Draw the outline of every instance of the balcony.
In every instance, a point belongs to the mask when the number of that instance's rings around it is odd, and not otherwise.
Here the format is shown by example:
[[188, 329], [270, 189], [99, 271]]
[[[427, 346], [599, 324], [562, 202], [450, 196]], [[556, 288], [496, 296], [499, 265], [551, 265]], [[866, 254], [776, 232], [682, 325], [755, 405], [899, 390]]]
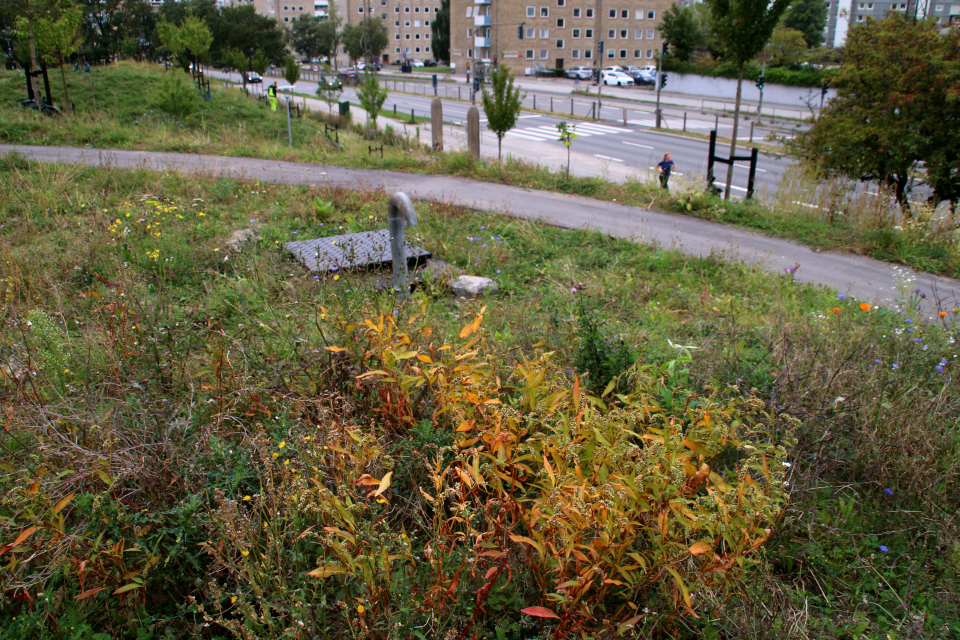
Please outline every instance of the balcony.
[[489, 5], [491, 4], [491, 0], [474, 0], [474, 4], [477, 5]]
[[474, 16], [474, 24], [479, 27], [491, 25], [491, 16]]
[[482, 48], [486, 47], [487, 48], [491, 46], [491, 37], [477, 36], [474, 39], [474, 46], [478, 48]]

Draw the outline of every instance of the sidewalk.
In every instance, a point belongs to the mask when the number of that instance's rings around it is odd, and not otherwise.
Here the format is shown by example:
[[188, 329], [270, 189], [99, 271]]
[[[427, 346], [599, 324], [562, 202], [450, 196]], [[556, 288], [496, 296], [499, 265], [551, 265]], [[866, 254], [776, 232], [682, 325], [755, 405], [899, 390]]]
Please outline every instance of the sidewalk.
[[[780, 274], [799, 263], [794, 279], [800, 282], [823, 285], [872, 303], [889, 304], [896, 298], [895, 265], [856, 255], [835, 253], [821, 253], [787, 240], [769, 237], [704, 220], [580, 197], [451, 177], [335, 167], [268, 160], [145, 151], [18, 145], [0, 145], [0, 153], [17, 152], [32, 160], [130, 169], [169, 170], [282, 184], [317, 185], [358, 190], [402, 191], [414, 198], [438, 200], [482, 211], [491, 211], [566, 228], [592, 228], [612, 236], [669, 247], [694, 256], [719, 255], [724, 258], [759, 263], [771, 272]], [[935, 293], [946, 308], [960, 304], [960, 281], [918, 272], [913, 285]]]

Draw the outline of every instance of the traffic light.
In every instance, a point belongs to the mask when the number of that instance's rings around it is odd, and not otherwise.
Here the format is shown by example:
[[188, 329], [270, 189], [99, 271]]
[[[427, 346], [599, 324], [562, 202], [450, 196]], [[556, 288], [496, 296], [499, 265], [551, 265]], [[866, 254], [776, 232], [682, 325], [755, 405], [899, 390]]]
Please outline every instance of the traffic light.
[[524, 38], [524, 25], [522, 22], [518, 27], [518, 38], [521, 40], [525, 39]]
[[664, 89], [667, 85], [667, 81], [668, 77], [666, 73], [661, 73], [660, 76], [660, 87]]
[[828, 84], [825, 80], [822, 84], [822, 96], [825, 96], [828, 90]]
[[763, 91], [764, 86], [765, 82], [765, 76], [761, 74], [756, 82], [756, 84], [757, 88], [761, 91]]
[[667, 56], [668, 54], [668, 49], [669, 45], [667, 41], [663, 41], [662, 44], [662, 56]]

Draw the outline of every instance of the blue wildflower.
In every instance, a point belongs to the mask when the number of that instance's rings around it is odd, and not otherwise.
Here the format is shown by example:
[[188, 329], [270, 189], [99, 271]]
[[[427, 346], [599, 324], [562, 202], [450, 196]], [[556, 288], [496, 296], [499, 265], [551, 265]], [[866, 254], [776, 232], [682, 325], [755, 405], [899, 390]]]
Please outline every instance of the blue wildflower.
[[892, 496], [894, 492], [893, 491], [892, 489], [886, 487], [885, 492], [888, 496]]
[[880, 544], [879, 549], [882, 553], [888, 553], [889, 551], [889, 549], [885, 546]]

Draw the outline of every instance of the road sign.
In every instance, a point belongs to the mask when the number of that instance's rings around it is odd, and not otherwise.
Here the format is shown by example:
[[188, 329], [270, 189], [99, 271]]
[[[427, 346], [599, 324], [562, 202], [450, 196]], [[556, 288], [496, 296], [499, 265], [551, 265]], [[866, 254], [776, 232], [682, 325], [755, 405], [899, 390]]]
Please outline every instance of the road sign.
[[314, 64], [311, 66], [311, 70], [314, 72], [319, 72], [320, 68], [318, 64]]

